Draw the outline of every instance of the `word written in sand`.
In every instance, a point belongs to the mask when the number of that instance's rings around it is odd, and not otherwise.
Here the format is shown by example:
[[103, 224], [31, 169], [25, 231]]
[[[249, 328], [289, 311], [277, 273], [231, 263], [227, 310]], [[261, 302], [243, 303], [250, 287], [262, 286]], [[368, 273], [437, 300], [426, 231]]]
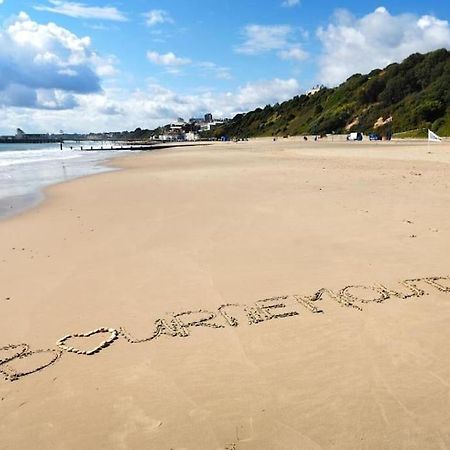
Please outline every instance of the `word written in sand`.
[[[116, 328], [102, 327], [88, 332], [68, 334], [57, 341], [56, 348], [44, 350], [31, 350], [28, 344], [11, 344], [0, 348], [0, 372], [6, 380], [15, 381], [33, 373], [41, 371], [56, 363], [65, 354], [71, 353], [83, 356], [93, 356], [109, 347], [121, 339], [131, 344], [139, 344], [149, 342], [164, 336], [184, 338], [190, 336], [192, 327], [206, 327], [218, 329], [229, 327], [237, 327], [245, 323], [251, 325], [300, 315], [298, 308], [305, 309], [314, 314], [325, 313], [321, 307], [326, 301], [334, 302], [342, 307], [362, 312], [362, 305], [370, 303], [382, 303], [391, 298], [407, 300], [424, 296], [428, 287], [444, 293], [450, 293], [450, 277], [427, 277], [401, 281], [396, 289], [379, 284], [373, 286], [351, 285], [337, 291], [323, 288], [308, 296], [295, 295], [274, 297], [257, 301], [250, 305], [230, 303], [219, 306], [215, 312], [201, 309], [168, 314], [164, 318], [156, 319], [153, 333], [149, 337], [136, 338], [123, 327]], [[76, 347], [91, 337], [104, 338], [98, 345], [86, 350]]]

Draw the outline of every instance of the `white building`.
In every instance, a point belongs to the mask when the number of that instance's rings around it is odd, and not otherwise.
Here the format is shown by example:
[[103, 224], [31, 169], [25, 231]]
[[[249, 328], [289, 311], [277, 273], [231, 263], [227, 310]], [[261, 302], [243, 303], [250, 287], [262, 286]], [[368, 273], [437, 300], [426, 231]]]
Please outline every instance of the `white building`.
[[197, 141], [199, 139], [199, 135], [196, 133], [192, 132], [188, 132], [186, 133], [185, 134], [185, 140], [190, 142]]
[[201, 132], [202, 131], [210, 131], [217, 126], [222, 125], [226, 121], [222, 119], [215, 119], [211, 122], [205, 123], [205, 122], [200, 125]]

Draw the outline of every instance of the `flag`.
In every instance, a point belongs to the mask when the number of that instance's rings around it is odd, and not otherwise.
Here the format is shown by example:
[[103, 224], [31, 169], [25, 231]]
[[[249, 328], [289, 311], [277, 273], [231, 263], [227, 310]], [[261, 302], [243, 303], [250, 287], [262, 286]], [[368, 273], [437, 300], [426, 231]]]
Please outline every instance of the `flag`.
[[436, 134], [430, 130], [428, 130], [428, 140], [432, 142], [441, 142], [441, 138]]

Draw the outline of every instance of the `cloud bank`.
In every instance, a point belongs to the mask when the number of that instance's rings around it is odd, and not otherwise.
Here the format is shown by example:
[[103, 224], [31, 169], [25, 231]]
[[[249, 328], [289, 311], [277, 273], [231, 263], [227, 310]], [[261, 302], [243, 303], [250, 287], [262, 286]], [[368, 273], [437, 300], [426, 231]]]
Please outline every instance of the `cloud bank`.
[[100, 77], [114, 72], [113, 61], [102, 58], [91, 49], [91, 42], [89, 37], [80, 38], [64, 28], [60, 27], [53, 23], [42, 25], [35, 22], [26, 14], [21, 12], [7, 27], [0, 31], [0, 105], [49, 109], [58, 109], [73, 108], [76, 104], [75, 94], [88, 94], [101, 91]]
[[138, 127], [151, 129], [170, 122], [177, 117], [187, 118], [200, 116], [207, 112], [212, 112], [215, 117], [232, 117], [239, 112], [246, 112], [269, 103], [286, 100], [299, 93], [300, 87], [296, 79], [275, 79], [273, 80], [261, 80], [238, 87], [235, 91], [225, 92], [207, 90], [188, 94], [180, 94], [159, 84], [151, 83], [145, 88], [128, 92], [111, 88], [98, 93], [75, 96], [78, 104], [76, 108], [59, 111], [52, 109], [42, 110], [17, 108], [0, 109], [0, 122], [4, 128], [13, 130], [18, 127], [42, 132], [51, 131], [57, 132], [63, 124], [65, 132], [86, 131], [101, 131], [130, 130]]
[[349, 76], [355, 73], [366, 73], [373, 69], [384, 67], [393, 62], [400, 62], [411, 54], [418, 52], [423, 53], [440, 48], [450, 48], [450, 27], [448, 22], [429, 15], [419, 17], [411, 14], [391, 15], [385, 7], [379, 7], [373, 12], [360, 18], [354, 17], [350, 12], [342, 10], [337, 13], [332, 23], [327, 26], [318, 29], [317, 35], [323, 46], [323, 52], [320, 58], [320, 65], [319, 80], [325, 84], [333, 86], [345, 81]]

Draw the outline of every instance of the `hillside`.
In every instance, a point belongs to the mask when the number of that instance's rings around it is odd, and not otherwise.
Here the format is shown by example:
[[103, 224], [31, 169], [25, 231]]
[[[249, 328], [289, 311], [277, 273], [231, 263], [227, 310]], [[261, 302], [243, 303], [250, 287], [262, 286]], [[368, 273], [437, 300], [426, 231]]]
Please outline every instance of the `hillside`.
[[355, 74], [337, 88], [324, 88], [314, 95], [301, 95], [280, 104], [268, 105], [263, 109], [259, 108], [249, 113], [236, 115], [226, 126], [214, 130], [214, 136], [228, 135], [234, 137], [274, 136], [308, 134], [346, 133], [351, 131], [376, 132], [381, 134], [394, 133], [424, 128], [430, 128], [444, 136], [450, 136], [450, 52], [444, 49], [425, 54], [413, 54], [400, 64], [392, 64], [382, 70], [374, 70], [367, 75]]

